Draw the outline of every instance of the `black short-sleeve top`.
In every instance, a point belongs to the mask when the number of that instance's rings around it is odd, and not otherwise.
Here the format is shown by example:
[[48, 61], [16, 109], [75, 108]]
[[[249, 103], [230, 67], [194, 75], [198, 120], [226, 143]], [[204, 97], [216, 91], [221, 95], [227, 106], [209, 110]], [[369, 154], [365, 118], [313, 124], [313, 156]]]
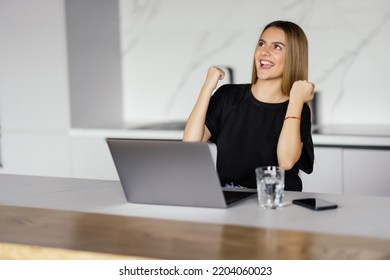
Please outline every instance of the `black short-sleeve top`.
[[[211, 98], [206, 117], [206, 125], [211, 133], [210, 141], [215, 143], [217, 147], [217, 169], [222, 185], [230, 184], [239, 185], [252, 188], [256, 188], [255, 168], [260, 166], [273, 165], [278, 166], [277, 153], [277, 144], [287, 110], [289, 100], [281, 103], [265, 103], [256, 99], [251, 92], [251, 84], [226, 84], [217, 89]], [[302, 182], [298, 175], [299, 170], [309, 173], [313, 171], [314, 153], [311, 132], [311, 114], [309, 106], [305, 104], [302, 111], [300, 132], [303, 149], [300, 158], [293, 168], [285, 173], [285, 190], [302, 191]]]

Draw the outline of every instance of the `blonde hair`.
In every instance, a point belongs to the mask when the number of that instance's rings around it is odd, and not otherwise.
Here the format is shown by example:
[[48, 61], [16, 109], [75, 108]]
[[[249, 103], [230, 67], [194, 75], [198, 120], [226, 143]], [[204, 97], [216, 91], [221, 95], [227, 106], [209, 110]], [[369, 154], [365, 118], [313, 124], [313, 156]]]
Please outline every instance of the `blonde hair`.
[[[287, 21], [274, 21], [265, 26], [261, 34], [269, 28], [273, 27], [278, 28], [284, 31], [286, 40], [286, 59], [282, 79], [282, 90], [283, 94], [289, 96], [290, 91], [292, 86], [295, 81], [300, 80], [308, 80], [308, 43], [307, 38], [304, 32], [297, 24]], [[252, 76], [252, 84], [255, 84], [257, 80], [257, 71], [255, 61], [253, 61]]]

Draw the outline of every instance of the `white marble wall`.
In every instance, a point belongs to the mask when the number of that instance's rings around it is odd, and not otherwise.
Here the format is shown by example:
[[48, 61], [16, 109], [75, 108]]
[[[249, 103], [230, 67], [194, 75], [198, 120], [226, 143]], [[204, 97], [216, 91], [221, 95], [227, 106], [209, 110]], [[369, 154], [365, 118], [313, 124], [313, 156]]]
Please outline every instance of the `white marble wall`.
[[319, 108], [319, 121], [324, 124], [390, 124], [390, 93], [387, 86], [387, 65], [390, 65], [390, 0], [289, 0], [277, 1], [255, 0], [141, 0], [120, 0], [121, 31], [123, 64], [124, 118], [127, 123], [179, 120], [185, 120], [193, 106], [203, 82], [207, 69], [211, 65], [227, 66], [233, 68], [236, 83], [246, 83], [250, 81], [253, 52], [261, 29], [269, 22], [277, 19], [290, 20], [299, 24], [305, 31], [308, 37], [310, 46], [310, 79], [317, 85]]
[[318, 96], [320, 103], [320, 122], [328, 124], [390, 124], [390, 91], [387, 85], [388, 67], [390, 60], [390, 1], [382, 0], [334, 0], [330, 1], [313, 1], [312, 7], [307, 7], [306, 17], [293, 17], [302, 24], [307, 32], [310, 42], [310, 62], [311, 79], [317, 84], [317, 88], [320, 92]]

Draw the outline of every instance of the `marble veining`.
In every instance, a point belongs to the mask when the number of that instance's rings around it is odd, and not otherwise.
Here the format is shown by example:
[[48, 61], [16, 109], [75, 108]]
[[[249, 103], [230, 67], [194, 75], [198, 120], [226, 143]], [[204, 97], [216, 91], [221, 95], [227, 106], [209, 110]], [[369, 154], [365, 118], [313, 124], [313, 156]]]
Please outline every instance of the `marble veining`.
[[[341, 101], [345, 98], [348, 93], [349, 89], [348, 79], [351, 75], [350, 71], [356, 68], [355, 64], [362, 56], [367, 55], [366, 53], [367, 47], [377, 43], [377, 38], [383, 35], [379, 32], [381, 32], [390, 19], [390, 7], [388, 7], [387, 11], [381, 15], [373, 25], [365, 27], [369, 30], [365, 32], [359, 31], [350, 24], [350, 30], [354, 29], [355, 34], [351, 33], [350, 35], [354, 35], [352, 41], [350, 37], [345, 37], [343, 42], [347, 44], [351, 41], [350, 48], [341, 50], [339, 54], [333, 57], [332, 64], [322, 71], [315, 79], [316, 84], [320, 85], [326, 82], [334, 83], [335, 90], [334, 91], [334, 97], [331, 103], [328, 104], [329, 118], [329, 123], [338, 123], [337, 115], [337, 111], [348, 110], [348, 108], [344, 108]], [[334, 78], [332, 81], [332, 73], [335, 72], [335, 69], [339, 69], [340, 78], [336, 84]], [[372, 57], [376, 57], [375, 53]], [[385, 81], [377, 81], [382, 83]], [[372, 60], [374, 64], [375, 59]]]
[[148, 28], [153, 18], [158, 14], [160, 2], [151, 0], [135, 0], [131, 1], [122, 1], [121, 4], [120, 12], [122, 31], [122, 55], [125, 56], [134, 49], [137, 44], [139, 39], [142, 35]]
[[327, 1], [309, 0], [300, 1], [288, 0], [273, 2], [262, 0], [250, 0], [246, 1], [230, 0], [201, 1], [175, 0], [160, 1], [156, 0], [120, 0], [121, 18], [125, 122], [155, 122], [177, 120], [185, 120], [193, 106], [210, 65], [224, 65], [234, 69], [237, 84], [249, 82], [254, 48], [259, 32], [267, 22], [278, 19], [291, 20], [303, 27], [309, 39], [310, 54], [310, 79], [315, 83], [318, 94], [318, 120], [323, 124], [390, 124], [390, 111], [387, 107], [390, 101], [385, 73], [390, 62], [390, 57], [387, 50], [390, 49], [390, 2], [385, 0], [331, 0]]
[[[214, 35], [210, 32], [205, 33], [199, 41], [199, 44], [196, 49], [201, 51], [195, 54], [189, 65], [184, 70], [179, 83], [173, 93], [169, 98], [166, 107], [166, 114], [169, 115], [174, 107], [175, 102], [178, 98], [181, 93], [181, 89], [185, 87], [192, 75], [192, 73], [207, 62], [207, 59], [211, 57], [220, 51], [233, 40], [239, 36], [239, 31], [235, 31], [230, 34], [226, 34], [226, 39], [222, 41], [218, 44], [209, 48], [207, 43], [210, 37]], [[207, 69], [203, 69], [205, 73]], [[199, 85], [200, 90], [201, 85]], [[196, 93], [196, 90], [193, 92]]]

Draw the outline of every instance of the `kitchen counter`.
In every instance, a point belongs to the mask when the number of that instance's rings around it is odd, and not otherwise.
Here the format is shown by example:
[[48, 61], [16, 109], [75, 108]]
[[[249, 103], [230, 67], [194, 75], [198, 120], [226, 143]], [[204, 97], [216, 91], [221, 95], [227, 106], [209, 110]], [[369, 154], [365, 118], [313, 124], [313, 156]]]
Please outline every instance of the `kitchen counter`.
[[[319, 194], [295, 192], [286, 192], [286, 201], [287, 205], [283, 208], [273, 211], [257, 208], [257, 199], [254, 197], [228, 209], [222, 209], [187, 207], [151, 205], [130, 203], [126, 201], [120, 182], [113, 180], [97, 180], [49, 177], [0, 174], [0, 205], [21, 206], [52, 209], [99, 213], [104, 214], [120, 215], [199, 222], [273, 228], [277, 229], [296, 230], [332, 234], [380, 238], [390, 238], [390, 222], [372, 218], [390, 213], [390, 197], [370, 196], [350, 196], [327, 194]], [[318, 197], [338, 204], [340, 208], [330, 211], [316, 212], [291, 204], [292, 199], [307, 197]]]
[[[313, 140], [315, 147], [314, 173], [308, 175], [301, 171], [305, 191], [325, 193], [350, 194], [390, 195], [388, 184], [389, 176], [385, 169], [390, 163], [390, 138], [387, 134], [388, 130], [387, 126], [363, 127], [345, 127], [339, 126], [332, 129], [324, 127], [321, 130], [315, 127], [314, 132], [323, 132], [322, 134], [314, 133]], [[171, 139], [180, 140], [182, 136], [182, 130], [170, 129], [156, 129], [156, 127], [140, 129], [139, 127], [128, 130], [119, 128], [115, 129], [71, 129], [70, 134], [72, 153], [72, 177], [104, 179], [118, 179], [117, 173], [114, 167], [110, 153], [104, 140], [106, 137], [148, 139]], [[216, 157], [216, 146], [210, 144], [213, 157]], [[378, 175], [373, 178], [366, 175], [374, 173]]]
[[173, 130], [151, 129], [130, 129], [112, 128], [108, 129], [102, 128], [103, 129], [97, 128], [90, 129], [78, 128], [74, 128], [69, 130], [69, 136], [81, 137], [85, 136], [86, 137], [120, 138], [143, 139], [155, 139], [180, 140], [182, 139], [183, 131], [181, 130]]
[[316, 146], [330, 146], [353, 147], [375, 147], [390, 148], [390, 125], [322, 125], [322, 126], [313, 126], [313, 141]]
[[[329, 146], [352, 147], [367, 147], [390, 148], [390, 126], [384, 125], [329, 125], [327, 126], [319, 126], [313, 127], [313, 141], [315, 146]], [[182, 128], [182, 123], [168, 123], [165, 125], [133, 125], [128, 129], [120, 128], [102, 129], [98, 128], [90, 129], [71, 129], [68, 133], [72, 136], [94, 136], [124, 138], [151, 139], [167, 139], [182, 140], [183, 130], [178, 128]]]
[[[320, 194], [286, 192], [286, 202], [303, 197], [318, 197], [337, 203], [340, 208], [326, 211], [312, 211], [305, 208], [287, 203], [285, 207], [275, 210], [270, 210], [259, 208], [255, 197], [227, 209], [221, 209], [152, 205], [127, 203], [119, 181], [93, 180], [13, 175], [1, 174], [0, 182], [0, 247], [8, 250], [0, 250], [0, 258], [8, 258], [12, 254], [17, 257], [19, 252], [27, 249], [28, 255], [23, 258], [39, 258], [38, 252], [53, 248], [75, 251], [83, 251], [122, 256], [130, 258], [195, 259], [390, 259], [390, 224], [385, 217], [390, 210], [390, 197], [328, 195]], [[112, 258], [104, 254], [101, 258]], [[77, 258], [79, 255], [69, 254]]]

